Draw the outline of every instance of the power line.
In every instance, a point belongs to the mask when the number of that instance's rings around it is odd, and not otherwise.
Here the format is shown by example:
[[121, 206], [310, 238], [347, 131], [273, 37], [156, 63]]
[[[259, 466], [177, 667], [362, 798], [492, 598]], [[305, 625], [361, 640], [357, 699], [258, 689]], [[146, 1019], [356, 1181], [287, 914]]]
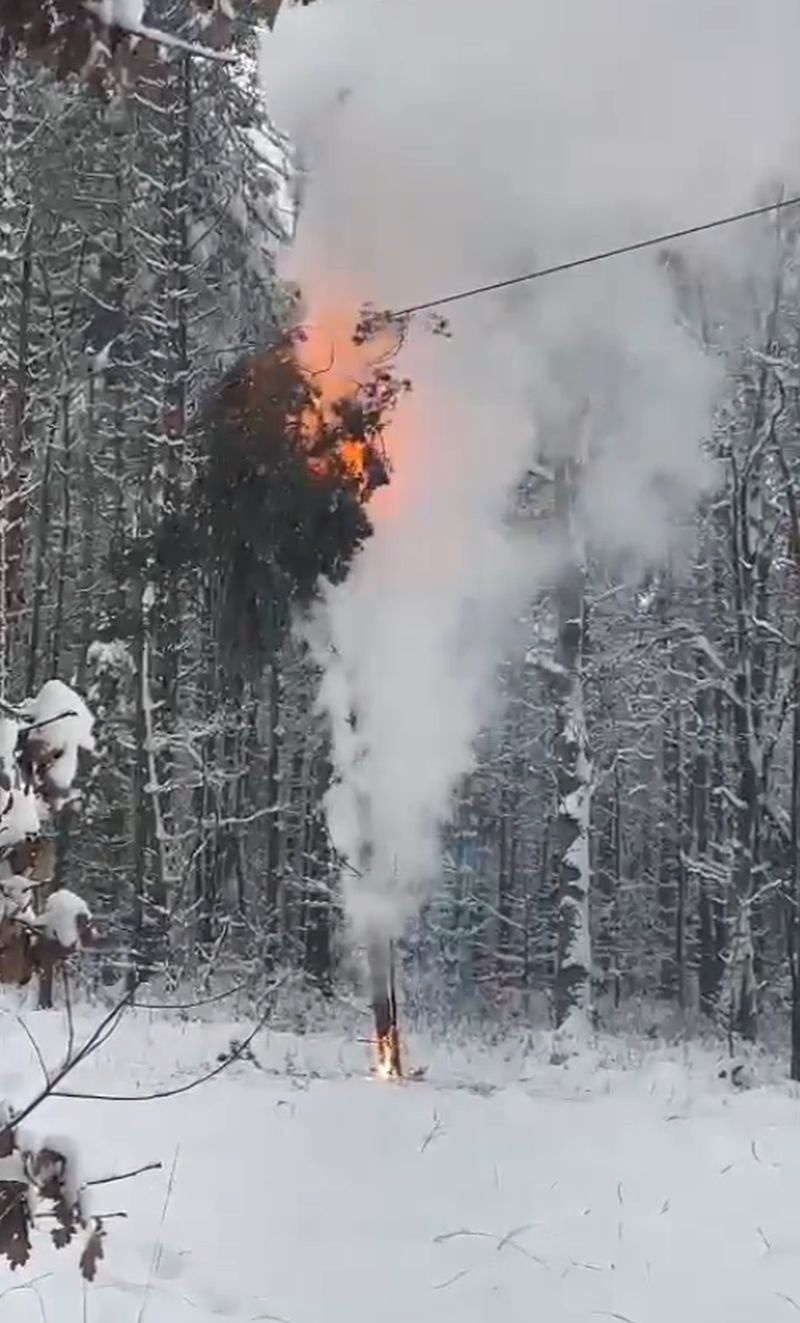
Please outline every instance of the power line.
[[471, 288], [396, 310], [392, 315], [398, 318], [440, 307], [602, 262], [627, 254], [636, 252], [766, 215], [800, 205], [800, 195], [678, 230], [529, 272], [524, 274]]

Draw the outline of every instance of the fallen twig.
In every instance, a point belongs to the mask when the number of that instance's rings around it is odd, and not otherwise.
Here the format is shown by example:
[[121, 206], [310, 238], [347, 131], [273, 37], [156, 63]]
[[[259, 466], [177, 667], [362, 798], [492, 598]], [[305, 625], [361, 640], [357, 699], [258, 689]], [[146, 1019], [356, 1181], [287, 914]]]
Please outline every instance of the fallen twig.
[[155, 1245], [141, 1306], [138, 1316], [137, 1323], [143, 1323], [146, 1311], [153, 1280], [159, 1268], [163, 1249], [162, 1235], [167, 1213], [173, 1192], [176, 1170], [181, 1146], [177, 1146], [175, 1151], [167, 1184], [160, 1220], [158, 1238]]
[[[160, 1100], [184, 1094], [217, 1077], [243, 1056], [267, 1021], [272, 1011], [272, 1007], [268, 1006], [259, 1018], [254, 1027], [242, 1042], [238, 1044], [213, 1068], [204, 1074], [184, 1084], [170, 1088], [157, 1090], [148, 1094], [111, 1094], [66, 1090], [54, 1088], [50, 1091], [51, 1096], [69, 1098], [75, 1100], [86, 1100], [116, 1102], [139, 1102]], [[275, 991], [287, 980], [284, 978], [275, 983], [270, 991]]]
[[141, 1174], [151, 1171], [162, 1169], [163, 1164], [159, 1161], [155, 1161], [144, 1165], [136, 1169], [124, 1173], [116, 1174], [107, 1177], [97, 1178], [84, 1182], [84, 1187], [94, 1187], [113, 1183], [133, 1178]]
[[434, 1110], [433, 1117], [434, 1124], [423, 1140], [419, 1150], [420, 1154], [424, 1153], [430, 1144], [443, 1133], [444, 1127], [441, 1119]]
[[21, 1015], [16, 1014], [14, 1017], [25, 1035], [35, 1054], [44, 1079], [45, 1083], [49, 1084], [50, 1078], [44, 1058], [38, 1043]]
[[469, 1274], [469, 1269], [463, 1269], [444, 1281], [433, 1285], [432, 1290], [442, 1290], [454, 1284]]

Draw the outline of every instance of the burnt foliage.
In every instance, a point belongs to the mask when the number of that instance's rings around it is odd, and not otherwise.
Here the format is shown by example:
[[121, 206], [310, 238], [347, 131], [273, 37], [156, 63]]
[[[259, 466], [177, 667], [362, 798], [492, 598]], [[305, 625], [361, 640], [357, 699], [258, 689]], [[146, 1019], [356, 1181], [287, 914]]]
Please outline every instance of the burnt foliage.
[[[382, 412], [388, 402], [372, 384], [361, 401], [353, 399], [322, 410], [318, 383], [298, 363], [290, 336], [266, 353], [240, 362], [210, 394], [195, 425], [202, 454], [198, 475], [183, 504], [161, 523], [156, 556], [163, 573], [198, 576], [213, 595], [223, 658], [236, 673], [259, 668], [284, 637], [293, 610], [310, 604], [322, 577], [336, 583], [344, 577], [357, 550], [372, 531], [364, 503], [373, 488], [388, 480], [379, 440]], [[357, 445], [358, 466], [342, 442]]]

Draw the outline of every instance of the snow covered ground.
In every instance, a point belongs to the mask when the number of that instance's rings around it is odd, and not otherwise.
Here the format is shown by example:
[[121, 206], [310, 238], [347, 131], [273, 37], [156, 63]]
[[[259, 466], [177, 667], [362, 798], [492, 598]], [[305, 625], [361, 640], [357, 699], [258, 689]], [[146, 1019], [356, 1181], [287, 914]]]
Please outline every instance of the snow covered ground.
[[[254, 1045], [258, 1063], [238, 1062], [217, 1079], [179, 1097], [148, 1103], [53, 1100], [35, 1114], [36, 1129], [73, 1133], [85, 1157], [85, 1177], [110, 1176], [159, 1159], [163, 1169], [92, 1191], [96, 1213], [127, 1211], [127, 1220], [111, 1220], [99, 1279], [86, 1289], [77, 1272], [77, 1251], [53, 1251], [44, 1224], [29, 1268], [15, 1273], [0, 1267], [0, 1323], [206, 1323], [210, 1320], [278, 1319], [298, 1323], [577, 1323], [606, 1318], [643, 1323], [787, 1323], [800, 1312], [800, 1101], [790, 1086], [775, 1082], [739, 1092], [718, 1077], [719, 1061], [699, 1049], [629, 1046], [609, 1041], [562, 1065], [551, 1064], [547, 1038], [487, 1045], [412, 1039], [408, 1056], [429, 1066], [425, 1082], [386, 1084], [366, 1076], [367, 1047], [334, 1034], [307, 1037], [264, 1031]], [[88, 1092], [144, 1092], [189, 1081], [245, 1032], [241, 1025], [193, 1022], [137, 1011], [70, 1083]], [[1, 1021], [0, 1091], [20, 1104], [36, 1088], [38, 1066], [29, 1041], [12, 1013]], [[63, 1018], [57, 1013], [32, 1013], [25, 1019], [50, 1063], [63, 1052]], [[84, 1011], [77, 1019], [80, 1037], [100, 1013]]]

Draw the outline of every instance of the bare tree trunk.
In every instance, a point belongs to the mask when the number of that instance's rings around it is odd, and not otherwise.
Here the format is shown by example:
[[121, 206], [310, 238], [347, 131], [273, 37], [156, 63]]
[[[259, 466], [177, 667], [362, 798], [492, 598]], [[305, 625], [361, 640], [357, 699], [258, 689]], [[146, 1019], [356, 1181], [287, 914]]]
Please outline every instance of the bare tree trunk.
[[[556, 594], [558, 633], [554, 682], [556, 690], [556, 727], [555, 752], [557, 799], [554, 840], [558, 887], [557, 967], [555, 983], [555, 1013], [557, 1026], [588, 1027], [591, 1011], [591, 949], [589, 919], [590, 868], [589, 845], [592, 775], [584, 713], [582, 667], [584, 640], [584, 596], [585, 572], [579, 556], [563, 575]], [[562, 465], [557, 476], [557, 506], [562, 528], [570, 528], [572, 519], [571, 474]]]
[[63, 454], [63, 493], [61, 530], [57, 576], [56, 601], [52, 635], [51, 671], [54, 676], [58, 676], [63, 642], [65, 601], [71, 537], [72, 497], [72, 436], [69, 395], [66, 389], [62, 396], [62, 414], [61, 427]]
[[[800, 1082], [800, 630], [795, 645], [794, 688], [794, 706], [792, 726], [793, 745], [792, 752], [790, 838], [789, 846], [790, 878], [787, 914], [788, 951], [791, 983], [791, 1050], [790, 1079]], [[800, 558], [800, 542], [796, 553]], [[800, 522], [796, 531], [800, 535]], [[800, 572], [797, 581], [800, 585]]]
[[279, 934], [280, 868], [281, 840], [280, 816], [282, 731], [281, 726], [281, 679], [279, 658], [274, 657], [270, 664], [268, 675], [268, 690], [270, 741], [267, 768], [267, 807], [269, 811], [267, 832], [266, 889], [266, 900], [272, 949], [276, 951]]
[[790, 1079], [800, 1082], [800, 508], [793, 478], [780, 445], [776, 443], [776, 451], [783, 478], [789, 517], [788, 557], [793, 567], [793, 594], [795, 602], [792, 691], [792, 749], [790, 795], [789, 838], [787, 844], [787, 893], [784, 899], [788, 958], [791, 990]]
[[674, 704], [665, 719], [663, 742], [664, 803], [665, 819], [662, 830], [662, 854], [660, 868], [660, 903], [664, 949], [662, 960], [661, 991], [663, 996], [676, 999], [682, 1010], [686, 1004], [686, 882], [684, 855], [685, 833], [683, 824], [686, 811], [683, 792], [682, 742], [680, 713]]
[[708, 697], [702, 686], [703, 669], [700, 669], [700, 689], [695, 703], [700, 731], [691, 773], [692, 827], [694, 842], [693, 854], [698, 868], [699, 999], [701, 1013], [713, 1017], [717, 1012], [722, 972], [717, 937], [717, 916], [719, 909], [718, 887], [713, 882], [709, 868], [709, 846], [710, 842], [709, 819], [709, 759], [705, 744], [708, 713]]
[[23, 584], [26, 502], [23, 489], [23, 464], [26, 452], [26, 429], [28, 409], [30, 333], [34, 223], [31, 215], [27, 223], [22, 252], [16, 370], [12, 401], [12, 438], [9, 458], [11, 467], [10, 480], [6, 497], [8, 503], [5, 512], [8, 528], [6, 536], [7, 576], [4, 608], [10, 621], [18, 617], [24, 603]]
[[319, 751], [312, 763], [314, 773], [311, 785], [310, 806], [305, 857], [305, 871], [311, 890], [309, 896], [307, 912], [305, 946], [306, 967], [311, 977], [323, 993], [329, 994], [332, 988], [333, 973], [332, 954], [332, 909], [328, 875], [328, 848], [323, 799], [330, 782], [331, 770], [329, 759], [323, 751]]
[[151, 976], [163, 951], [162, 942], [167, 901], [167, 869], [165, 834], [156, 753], [152, 688], [152, 618], [156, 591], [151, 583], [145, 583], [141, 591], [136, 679], [134, 796], [132, 808], [134, 843], [134, 925], [136, 948], [131, 979], [134, 983]]
[[612, 792], [603, 803], [604, 815], [602, 830], [598, 832], [595, 871], [596, 895], [600, 910], [598, 924], [598, 945], [596, 953], [597, 981], [605, 996], [611, 995], [615, 1006], [619, 1005], [621, 993], [619, 963], [619, 897], [622, 869], [622, 831], [619, 762], [615, 761], [613, 773]]
[[22, 469], [28, 406], [33, 237], [32, 210], [25, 215], [17, 189], [16, 171], [21, 167], [19, 159], [16, 74], [8, 65], [3, 87], [4, 101], [0, 118], [5, 136], [2, 152], [2, 199], [0, 203], [0, 314], [3, 318], [3, 352], [0, 358], [0, 580], [0, 669], [3, 678], [0, 687], [5, 694], [12, 646], [12, 627], [18, 620], [23, 604], [22, 580], [25, 524], [25, 504]]
[[732, 894], [733, 907], [729, 920], [728, 982], [727, 997], [731, 1031], [753, 1042], [757, 1029], [757, 988], [752, 920], [752, 901], [755, 871], [759, 858], [761, 785], [761, 723], [764, 686], [763, 648], [755, 638], [756, 603], [754, 585], [757, 557], [755, 548], [762, 497], [756, 473], [740, 477], [734, 465], [731, 527], [733, 538], [734, 586], [738, 648], [737, 667], [734, 683], [733, 715], [735, 746], [739, 771], [734, 819], [735, 825]]
[[517, 816], [521, 776], [520, 761], [513, 753], [511, 746], [512, 733], [509, 729], [502, 759], [498, 830], [499, 836], [497, 910], [499, 924], [496, 944], [498, 985], [501, 990], [515, 983], [514, 957], [512, 939], [514, 928], [513, 912], [517, 886]]

